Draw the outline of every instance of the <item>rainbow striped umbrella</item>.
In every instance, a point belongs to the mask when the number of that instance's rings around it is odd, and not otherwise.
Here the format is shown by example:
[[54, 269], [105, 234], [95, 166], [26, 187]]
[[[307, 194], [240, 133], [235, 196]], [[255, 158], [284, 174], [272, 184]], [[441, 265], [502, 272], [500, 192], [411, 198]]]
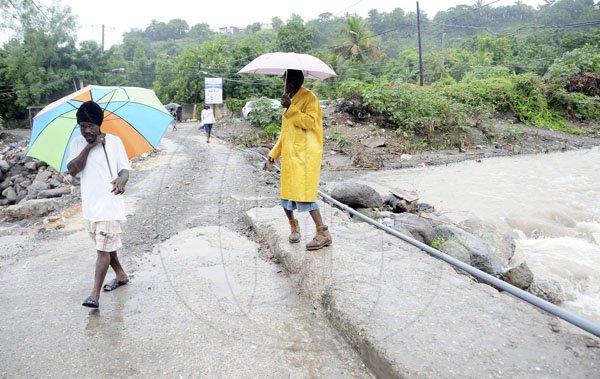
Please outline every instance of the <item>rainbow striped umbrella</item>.
[[92, 100], [99, 104], [104, 111], [104, 118], [101, 128], [102, 132], [119, 136], [125, 147], [127, 154], [130, 159], [143, 153], [151, 151], [156, 148], [166, 129], [173, 119], [172, 115], [167, 111], [153, 91], [149, 89], [134, 87], [108, 87], [90, 85], [48, 105], [39, 112], [33, 119], [32, 133], [29, 144], [27, 155], [42, 160], [60, 172], [67, 171], [70, 141], [81, 134], [76, 119], [76, 111], [83, 102]]

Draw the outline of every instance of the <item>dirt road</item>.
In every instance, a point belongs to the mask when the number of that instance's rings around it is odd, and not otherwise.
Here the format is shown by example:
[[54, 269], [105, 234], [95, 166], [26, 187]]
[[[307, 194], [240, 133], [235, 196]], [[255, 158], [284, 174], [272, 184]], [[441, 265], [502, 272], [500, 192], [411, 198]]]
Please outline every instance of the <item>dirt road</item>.
[[277, 204], [277, 180], [260, 169], [263, 163], [214, 139], [207, 145], [196, 124], [180, 124], [177, 131], [168, 130], [157, 156], [136, 163], [127, 188], [125, 205], [128, 213], [121, 259], [132, 278], [130, 284], [100, 297], [100, 310], [90, 310], [79, 305], [89, 292], [92, 284], [95, 256], [92, 243], [81, 225], [80, 213], [75, 207], [56, 223], [44, 226], [49, 232], [0, 237], [2, 248], [14, 251], [12, 259], [0, 269], [0, 377], [176, 377], [371, 377], [358, 357], [329, 326], [316, 306], [297, 294], [298, 290], [278, 265], [265, 257], [260, 246], [249, 237], [251, 232], [242, 220], [244, 211], [253, 207]]

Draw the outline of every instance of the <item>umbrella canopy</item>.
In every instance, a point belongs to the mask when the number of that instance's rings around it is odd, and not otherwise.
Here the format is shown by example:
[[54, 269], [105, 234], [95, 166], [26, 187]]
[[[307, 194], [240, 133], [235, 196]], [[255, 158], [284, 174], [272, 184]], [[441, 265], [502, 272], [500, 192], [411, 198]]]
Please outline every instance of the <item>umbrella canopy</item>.
[[169, 103], [164, 105], [164, 107], [169, 111], [171, 111], [180, 107], [182, 106], [176, 103]]
[[104, 111], [104, 117], [101, 127], [101, 132], [116, 135], [123, 141], [129, 159], [146, 152], [151, 151], [156, 148], [166, 129], [173, 119], [172, 115], [168, 112], [152, 90], [143, 88], [131, 87], [107, 87], [90, 85], [48, 105], [39, 112], [33, 119], [32, 133], [29, 144], [27, 155], [41, 160], [47, 163], [58, 171], [66, 171], [70, 142], [76, 137], [81, 135], [76, 118], [76, 111], [83, 102], [92, 100], [99, 104]]
[[256, 73], [282, 76], [288, 69], [302, 70], [305, 78], [317, 79], [322, 80], [336, 75], [336, 73], [326, 64], [318, 58], [308, 54], [300, 54], [289, 52], [276, 52], [260, 55], [237, 72], [239, 73]]

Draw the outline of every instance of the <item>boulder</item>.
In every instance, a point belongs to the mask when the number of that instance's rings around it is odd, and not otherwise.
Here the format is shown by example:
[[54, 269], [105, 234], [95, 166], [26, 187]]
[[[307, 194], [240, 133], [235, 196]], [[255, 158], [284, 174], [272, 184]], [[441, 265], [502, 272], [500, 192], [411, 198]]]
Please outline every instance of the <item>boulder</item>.
[[25, 168], [30, 171], [35, 171], [37, 170], [37, 166], [36, 162], [32, 161], [28, 161], [30, 162], [26, 162], [24, 165]]
[[13, 187], [8, 187], [2, 191], [2, 196], [5, 198], [11, 203], [15, 202], [17, 195], [17, 193]]
[[395, 225], [400, 225], [408, 230], [415, 239], [430, 246], [434, 238], [434, 229], [429, 221], [416, 215], [408, 213], [395, 214]]
[[5, 160], [0, 160], [0, 170], [5, 173], [9, 171], [10, 167], [9, 163]]
[[512, 285], [521, 289], [525, 290], [530, 287], [534, 277], [532, 272], [529, 268], [525, 261], [521, 263], [521, 264], [517, 266], [512, 268], [503, 274], [501, 279]]
[[443, 244], [439, 246], [439, 251], [440, 251], [466, 264], [470, 264], [470, 254], [468, 250], [461, 244], [453, 240], [449, 240], [444, 242]]
[[386, 138], [384, 137], [370, 137], [360, 142], [365, 146], [370, 148], [381, 147], [379, 146], [384, 146], [386, 142]]
[[71, 190], [69, 188], [65, 187], [60, 187], [51, 189], [44, 190], [39, 192], [37, 196], [38, 199], [44, 199], [49, 198], [60, 197], [67, 194], [70, 194]]
[[38, 181], [34, 181], [27, 189], [27, 199], [33, 199], [37, 198], [39, 192], [49, 189], [50, 187], [48, 183]]
[[49, 186], [53, 188], [60, 187], [62, 183], [58, 180], [54, 178], [51, 178], [48, 182]]
[[501, 254], [503, 258], [508, 262], [513, 258], [516, 247], [515, 239], [511, 235], [498, 231], [497, 227], [493, 224], [474, 219], [469, 219], [462, 222], [461, 224], [467, 226], [469, 231], [485, 240], [493, 247], [495, 252]]
[[381, 196], [372, 188], [363, 184], [352, 182], [344, 182], [335, 186], [331, 194], [332, 198], [345, 204], [353, 208], [377, 208], [381, 206], [382, 202]]
[[34, 180], [37, 181], [46, 182], [52, 175], [53, 174], [49, 171], [45, 170], [44, 171], [40, 171], [36, 176]]
[[396, 230], [402, 234], [409, 237], [413, 239], [418, 239], [414, 237], [409, 230], [402, 225], [400, 224], [395, 224], [391, 227]]
[[46, 215], [58, 208], [58, 200], [54, 199], [38, 199], [36, 200], [29, 200], [16, 205], [12, 205], [4, 208], [0, 211], [2, 216], [17, 219], [25, 219], [33, 217], [45, 216]]
[[562, 287], [557, 281], [550, 279], [540, 279], [536, 277], [532, 282], [528, 289], [529, 292], [541, 298], [554, 304], [559, 304], [567, 299], [566, 293]]
[[1, 183], [0, 184], [0, 191], [4, 191], [7, 188], [11, 186], [12, 182], [10, 179], [11, 178], [7, 178]]
[[452, 240], [461, 244], [469, 251], [470, 259], [470, 265], [491, 275], [497, 276], [506, 271], [505, 269], [508, 265], [508, 261], [500, 254], [495, 253], [491, 245], [481, 238], [452, 225], [440, 225], [434, 228], [434, 239], [442, 237], [445, 241]]
[[392, 194], [390, 194], [386, 197], [385, 201], [390, 207], [394, 213], [415, 212], [418, 207], [418, 203], [414, 202], [410, 202], [404, 199], [400, 199]]

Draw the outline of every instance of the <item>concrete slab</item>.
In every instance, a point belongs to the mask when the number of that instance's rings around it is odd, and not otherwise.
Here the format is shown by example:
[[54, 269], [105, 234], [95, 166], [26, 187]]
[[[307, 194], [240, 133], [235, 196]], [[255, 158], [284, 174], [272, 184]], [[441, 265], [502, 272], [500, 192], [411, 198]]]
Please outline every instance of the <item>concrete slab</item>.
[[297, 295], [297, 290], [280, 266], [259, 257], [257, 244], [225, 227], [209, 226], [185, 230], [158, 245], [153, 253], [146, 254], [137, 262], [131, 262], [126, 254], [122, 260], [127, 267], [140, 266], [132, 275], [130, 283], [112, 292], [102, 293], [99, 310], [90, 310], [79, 305], [89, 289], [95, 258], [92, 242], [81, 226], [61, 241], [46, 241], [27, 266], [11, 265], [0, 271], [0, 335], [0, 377], [49, 377], [140, 378], [159, 377], [292, 378], [315, 377], [350, 378], [368, 378], [372, 377], [357, 355], [308, 301]]
[[320, 202], [325, 223], [329, 225], [334, 240], [333, 245], [316, 252], [307, 252], [304, 247], [314, 233], [314, 225], [307, 214], [298, 214], [303, 240], [298, 244], [288, 244], [289, 226], [280, 207], [252, 209], [246, 213], [247, 220], [302, 289], [315, 303], [322, 305], [330, 321], [359, 353], [366, 364], [380, 377], [526, 377], [530, 378], [565, 377], [596, 377], [600, 371], [600, 353], [598, 339], [557, 318], [553, 317], [522, 301], [476, 281], [414, 247], [367, 224], [353, 221], [342, 212]]

